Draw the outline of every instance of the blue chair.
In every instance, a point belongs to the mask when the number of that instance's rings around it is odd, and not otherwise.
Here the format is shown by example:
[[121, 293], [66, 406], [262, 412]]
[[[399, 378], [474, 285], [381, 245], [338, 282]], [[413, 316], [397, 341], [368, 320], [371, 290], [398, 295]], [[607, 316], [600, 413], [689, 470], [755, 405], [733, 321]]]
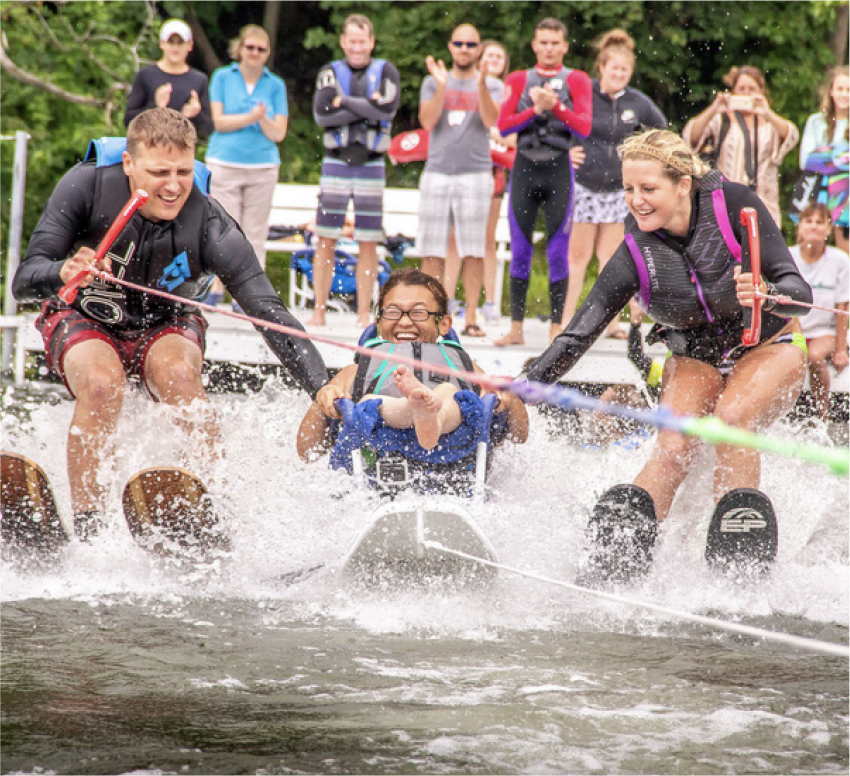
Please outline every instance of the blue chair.
[[498, 398], [493, 393], [483, 396], [484, 419], [473, 452], [443, 463], [415, 459], [399, 452], [387, 453], [372, 446], [371, 441], [361, 436], [354, 418], [354, 402], [350, 399], [339, 399], [336, 403], [343, 420], [337, 427], [341, 437], [331, 456], [331, 467], [345, 469], [357, 479], [383, 495], [392, 497], [409, 488], [421, 493], [451, 494], [480, 500], [485, 494], [485, 484], [491, 461], [490, 457], [492, 446], [504, 437], [506, 420], [504, 415], [496, 415], [495, 409]]
[[[335, 267], [331, 287], [331, 295], [328, 301], [328, 308], [343, 312], [351, 312], [352, 308], [349, 303], [356, 293], [356, 273], [357, 257], [338, 247], [335, 252]], [[313, 257], [315, 252], [313, 248], [308, 248], [291, 253], [290, 258], [290, 282], [289, 303], [290, 309], [306, 307], [307, 301], [314, 299], [313, 282]], [[391, 270], [389, 264], [384, 259], [378, 259], [378, 285], [375, 290], [375, 303], [378, 288], [384, 285], [389, 278]], [[334, 298], [335, 294], [349, 299]]]

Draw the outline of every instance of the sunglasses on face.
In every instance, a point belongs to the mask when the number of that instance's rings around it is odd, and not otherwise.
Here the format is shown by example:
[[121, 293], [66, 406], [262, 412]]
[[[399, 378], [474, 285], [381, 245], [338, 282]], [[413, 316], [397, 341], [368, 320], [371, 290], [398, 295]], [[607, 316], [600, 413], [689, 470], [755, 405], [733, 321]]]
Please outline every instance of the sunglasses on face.
[[269, 50], [267, 47], [260, 46], [256, 46], [251, 44], [245, 44], [244, 49], [250, 52], [254, 52], [265, 53]]
[[480, 44], [476, 42], [460, 41], [452, 41], [452, 45], [457, 48], [462, 48], [473, 49], [477, 48]]
[[413, 322], [419, 323], [428, 321], [432, 315], [438, 320], [442, 317], [442, 313], [438, 312], [431, 312], [424, 309], [418, 308], [406, 311], [396, 308], [387, 308], [378, 311], [378, 317], [391, 321], [400, 321], [405, 315]]

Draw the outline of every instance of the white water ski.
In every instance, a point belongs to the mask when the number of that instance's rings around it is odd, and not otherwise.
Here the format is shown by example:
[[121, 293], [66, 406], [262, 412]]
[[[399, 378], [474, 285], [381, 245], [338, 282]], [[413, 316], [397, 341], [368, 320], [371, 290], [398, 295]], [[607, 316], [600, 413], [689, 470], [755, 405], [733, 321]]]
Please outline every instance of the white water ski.
[[492, 546], [465, 507], [445, 499], [420, 499], [400, 502], [395, 501], [378, 509], [356, 538], [344, 561], [343, 574], [360, 584], [372, 588], [394, 589], [403, 586], [452, 586], [457, 587], [485, 585], [495, 577], [495, 569], [468, 559], [456, 557], [437, 548], [425, 545], [425, 541], [438, 543], [443, 547], [492, 562], [497, 560]]

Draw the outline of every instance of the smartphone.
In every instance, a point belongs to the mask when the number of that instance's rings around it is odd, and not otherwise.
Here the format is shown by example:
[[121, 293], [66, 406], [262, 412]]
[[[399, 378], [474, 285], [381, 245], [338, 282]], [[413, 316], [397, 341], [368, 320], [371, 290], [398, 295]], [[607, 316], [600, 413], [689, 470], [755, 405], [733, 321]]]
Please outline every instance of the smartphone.
[[750, 96], [738, 95], [730, 95], [728, 102], [729, 109], [739, 111], [752, 111], [754, 107], [754, 98]]

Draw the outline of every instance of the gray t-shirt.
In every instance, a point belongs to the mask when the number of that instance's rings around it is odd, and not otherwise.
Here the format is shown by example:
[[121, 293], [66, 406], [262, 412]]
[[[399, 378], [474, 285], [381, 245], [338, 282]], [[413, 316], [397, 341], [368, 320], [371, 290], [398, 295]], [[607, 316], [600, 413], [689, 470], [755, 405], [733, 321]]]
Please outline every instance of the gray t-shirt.
[[[449, 73], [443, 110], [437, 125], [430, 133], [428, 158], [425, 171], [447, 174], [461, 174], [491, 170], [492, 165], [489, 147], [489, 131], [483, 124], [478, 109], [478, 92], [477, 77], [460, 80]], [[433, 98], [437, 88], [435, 79], [429, 75], [424, 79], [420, 93], [420, 104]], [[487, 86], [494, 101], [500, 103], [503, 95], [504, 83], [493, 77], [487, 75]]]

